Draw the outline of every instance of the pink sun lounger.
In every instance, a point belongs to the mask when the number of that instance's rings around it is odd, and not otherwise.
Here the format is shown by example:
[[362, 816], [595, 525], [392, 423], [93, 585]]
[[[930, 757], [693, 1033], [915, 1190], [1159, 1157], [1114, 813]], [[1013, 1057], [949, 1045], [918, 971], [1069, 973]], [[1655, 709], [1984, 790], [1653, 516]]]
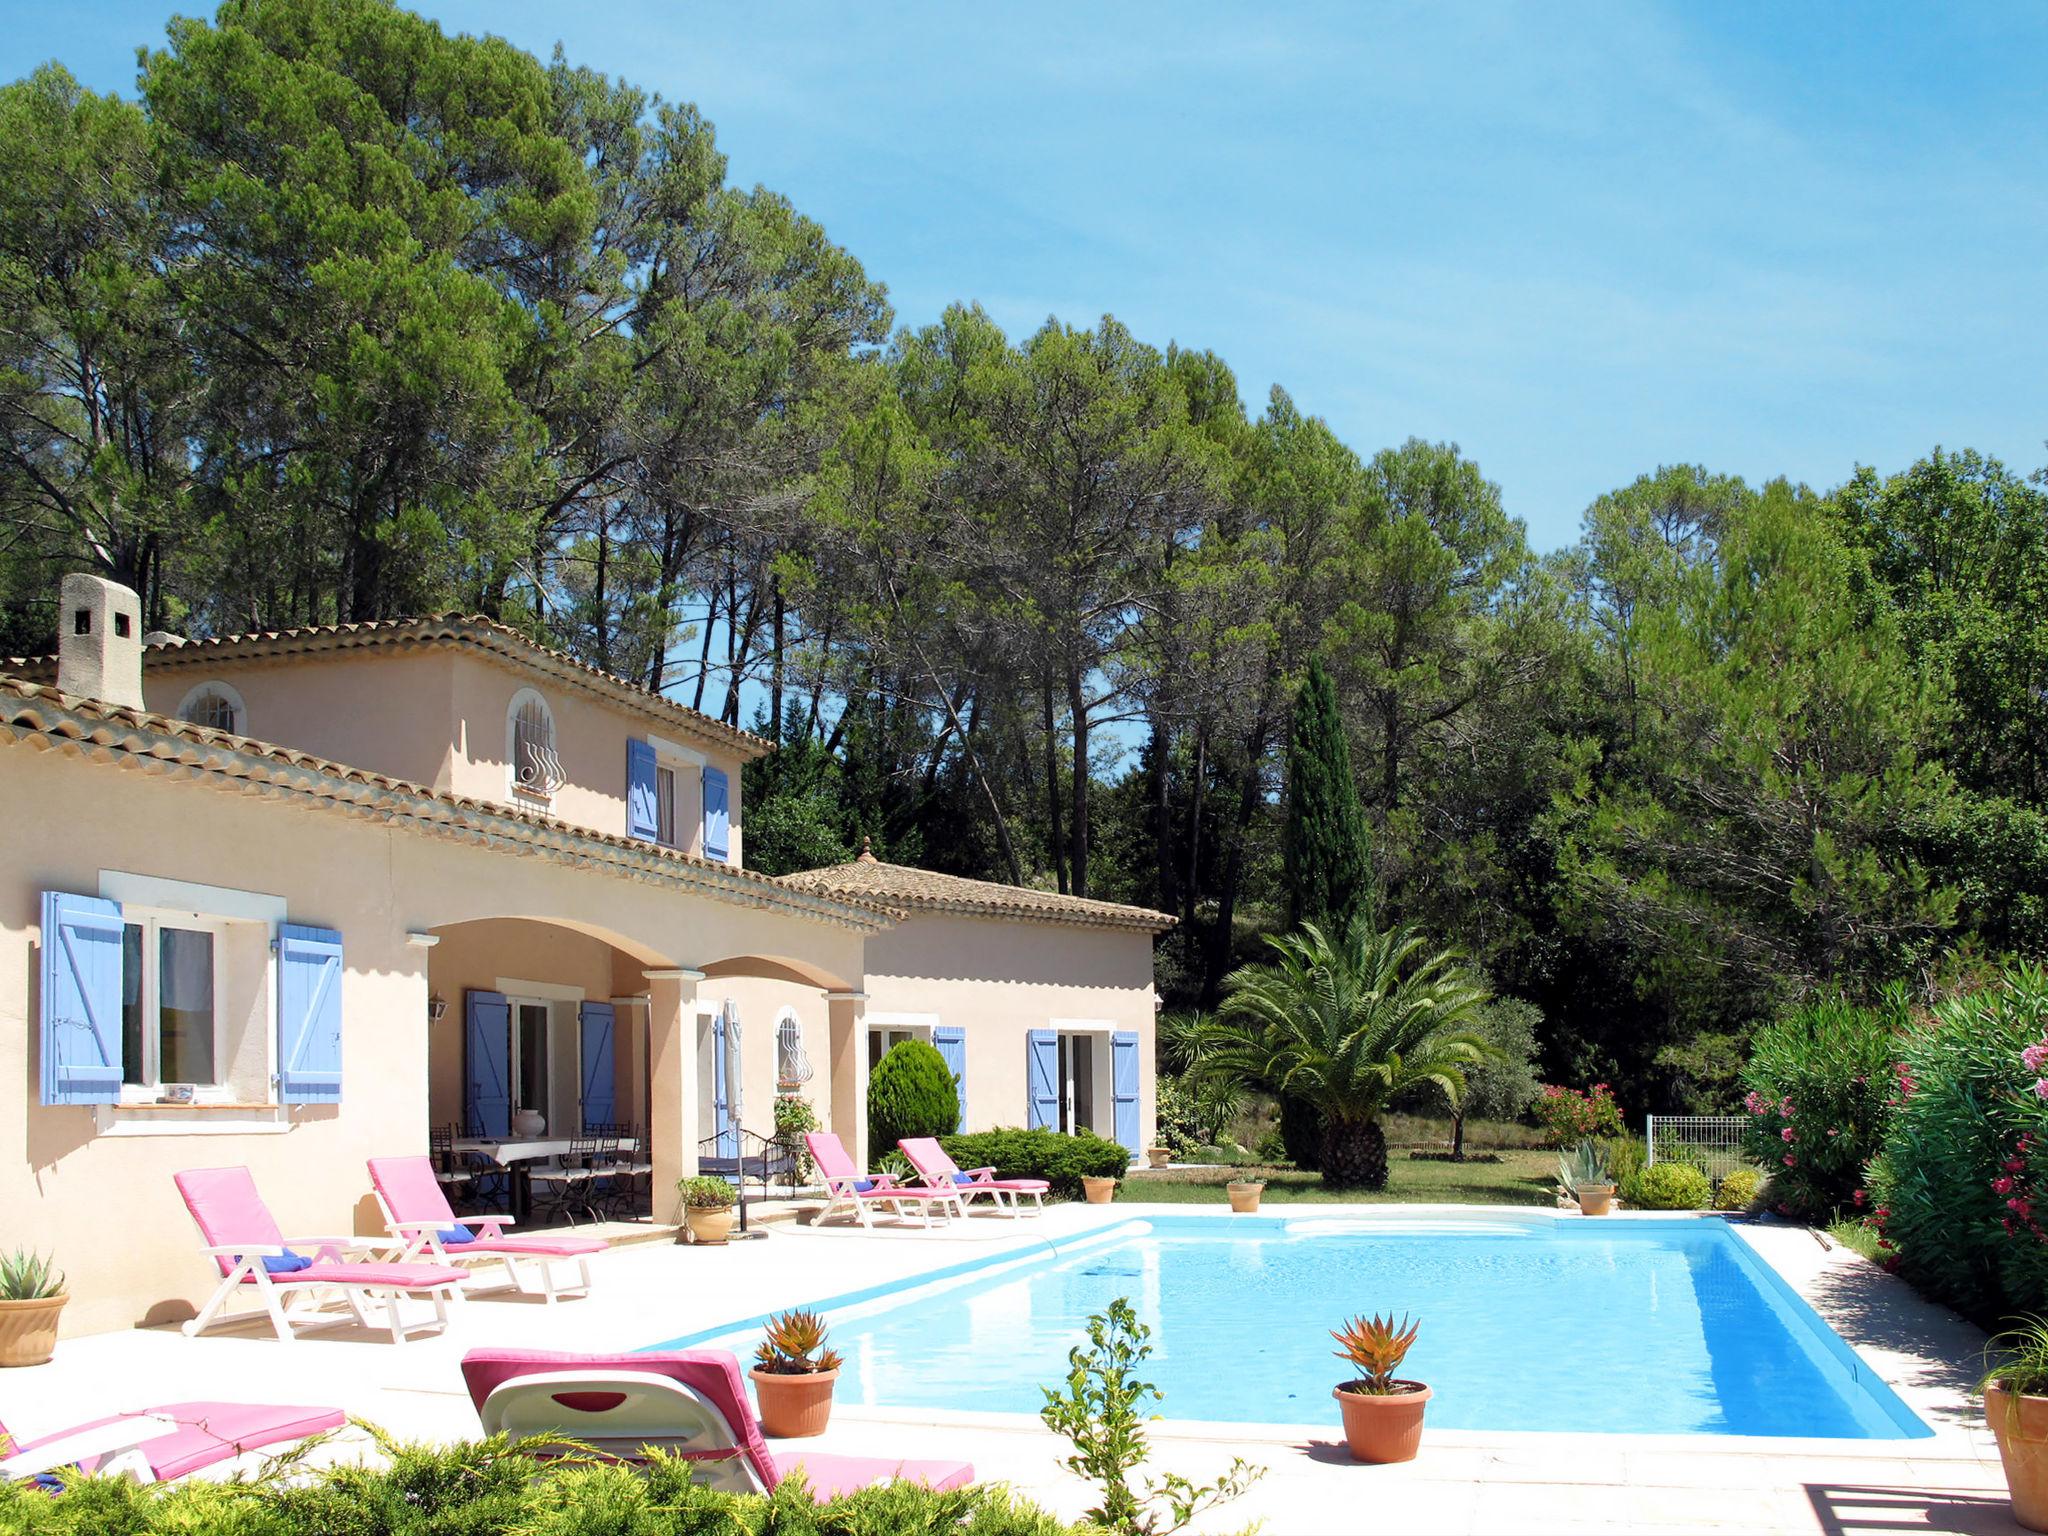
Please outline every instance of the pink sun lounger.
[[943, 1216], [965, 1215], [964, 1200], [958, 1188], [900, 1184], [894, 1175], [867, 1175], [858, 1170], [835, 1132], [808, 1132], [803, 1139], [827, 1187], [828, 1203], [813, 1221], [817, 1225], [843, 1213], [856, 1216], [863, 1227], [872, 1227], [870, 1209], [885, 1206], [892, 1215], [901, 1217], [906, 1206], [916, 1206], [927, 1228], [935, 1205]]
[[954, 1188], [969, 1203], [976, 1195], [986, 1195], [997, 1210], [1014, 1215], [1022, 1214], [1021, 1197], [1029, 1196], [1036, 1210], [1043, 1210], [1043, 1199], [1050, 1186], [1045, 1180], [1027, 1178], [997, 1179], [994, 1168], [960, 1169], [936, 1138], [906, 1138], [899, 1143], [900, 1148], [927, 1186]]
[[338, 1409], [193, 1400], [93, 1420], [52, 1434], [16, 1442], [0, 1424], [0, 1481], [11, 1481], [72, 1467], [88, 1473], [125, 1475], [138, 1482], [168, 1482], [259, 1449], [341, 1428], [346, 1416]]
[[821, 1500], [890, 1480], [917, 1482], [942, 1491], [972, 1482], [972, 1464], [948, 1461], [850, 1457], [810, 1451], [770, 1453], [746, 1394], [737, 1359], [729, 1352], [713, 1350], [594, 1355], [550, 1351], [477, 1349], [466, 1354], [460, 1367], [486, 1434], [575, 1442], [628, 1461], [650, 1446], [703, 1463], [699, 1479], [721, 1490], [766, 1494], [785, 1478], [801, 1472], [814, 1496]]
[[[457, 1217], [448, 1204], [429, 1157], [418, 1155], [368, 1159], [368, 1170], [389, 1230], [401, 1242], [400, 1262], [422, 1261], [445, 1265], [471, 1257], [502, 1261], [508, 1288], [533, 1295], [518, 1266], [522, 1260], [531, 1263], [541, 1296], [551, 1305], [562, 1291], [590, 1292], [589, 1255], [605, 1251], [609, 1245], [601, 1239], [546, 1236], [507, 1237], [502, 1229], [512, 1224], [512, 1217], [499, 1215]], [[555, 1261], [573, 1261], [579, 1279], [572, 1285], [558, 1286], [554, 1270]], [[454, 1243], [448, 1239], [455, 1232], [474, 1233], [470, 1239]]]
[[[459, 1298], [468, 1276], [454, 1267], [382, 1261], [389, 1241], [365, 1242], [349, 1235], [285, 1239], [258, 1193], [248, 1169], [239, 1167], [187, 1170], [173, 1176], [186, 1205], [205, 1241], [202, 1251], [214, 1260], [223, 1278], [196, 1318], [182, 1325], [187, 1336], [195, 1336], [216, 1320], [237, 1295], [253, 1293], [268, 1313], [280, 1340], [292, 1341], [297, 1326], [331, 1326], [347, 1319], [321, 1309], [323, 1290], [337, 1293], [357, 1322], [367, 1327], [387, 1326], [394, 1343], [402, 1342], [408, 1333], [446, 1325], [450, 1297]], [[404, 1323], [399, 1309], [402, 1297], [418, 1292], [432, 1296], [434, 1322]], [[294, 1312], [284, 1304], [291, 1293], [302, 1293], [307, 1306]], [[384, 1322], [372, 1322], [368, 1306], [381, 1305]], [[369, 1262], [350, 1262], [356, 1253], [378, 1255]], [[313, 1249], [310, 1255], [295, 1254], [294, 1247]]]

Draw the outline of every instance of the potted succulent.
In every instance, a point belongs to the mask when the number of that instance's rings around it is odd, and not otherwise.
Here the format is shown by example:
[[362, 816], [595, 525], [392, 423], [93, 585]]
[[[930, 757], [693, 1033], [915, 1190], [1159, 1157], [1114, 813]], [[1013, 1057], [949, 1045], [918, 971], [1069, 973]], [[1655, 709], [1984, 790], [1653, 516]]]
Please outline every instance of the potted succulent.
[[54, 1352], [59, 1316], [68, 1299], [62, 1272], [55, 1270], [47, 1257], [19, 1248], [0, 1256], [0, 1367], [32, 1366], [49, 1361]]
[[1564, 1189], [1576, 1202], [1583, 1216], [1601, 1216], [1609, 1212], [1615, 1191], [1615, 1184], [1609, 1160], [1605, 1151], [1596, 1141], [1583, 1139], [1570, 1153], [1561, 1153], [1559, 1159], [1559, 1179]]
[[1149, 1167], [1153, 1169], [1165, 1169], [1171, 1165], [1171, 1148], [1164, 1146], [1150, 1146], [1145, 1149]]
[[680, 1179], [677, 1186], [691, 1243], [721, 1245], [727, 1242], [733, 1221], [732, 1209], [734, 1202], [732, 1187], [722, 1178], [701, 1175]]
[[1265, 1180], [1232, 1180], [1226, 1186], [1232, 1213], [1253, 1214], [1258, 1212]]
[[2023, 1528], [2048, 1532], [2048, 1320], [2036, 1317], [1991, 1341], [2005, 1353], [2003, 1361], [1986, 1373], [1981, 1384], [1988, 1424], [1996, 1440], [2006, 1476], [2014, 1518]]
[[1362, 1373], [1357, 1379], [1337, 1385], [1333, 1393], [1340, 1406], [1347, 1445], [1353, 1458], [1362, 1462], [1381, 1464], [1413, 1460], [1418, 1453], [1424, 1415], [1433, 1391], [1420, 1382], [1395, 1377], [1419, 1330], [1405, 1315], [1400, 1319], [1358, 1316], [1331, 1334], [1341, 1347], [1335, 1353]]
[[769, 1318], [750, 1373], [755, 1388], [761, 1426], [766, 1434], [785, 1439], [821, 1435], [828, 1425], [841, 1357], [826, 1345], [827, 1327], [822, 1317], [811, 1311], [791, 1310]]
[[1092, 1204], [1107, 1204], [1112, 1202], [1118, 1182], [1114, 1176], [1105, 1176], [1083, 1175], [1081, 1179], [1086, 1202]]

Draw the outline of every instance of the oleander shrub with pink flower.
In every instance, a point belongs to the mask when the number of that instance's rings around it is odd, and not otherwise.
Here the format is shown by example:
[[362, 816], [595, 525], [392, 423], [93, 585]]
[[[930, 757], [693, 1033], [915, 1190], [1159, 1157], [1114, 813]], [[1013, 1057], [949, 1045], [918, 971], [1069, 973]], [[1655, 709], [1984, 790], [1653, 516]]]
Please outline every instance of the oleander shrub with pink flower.
[[1608, 1084], [1596, 1083], [1587, 1091], [1558, 1085], [1543, 1085], [1530, 1107], [1530, 1112], [1544, 1131], [1549, 1144], [1556, 1148], [1569, 1148], [1587, 1140], [1619, 1137], [1623, 1132], [1622, 1112]]
[[1867, 1163], [1881, 1148], [1890, 1111], [1900, 1094], [1897, 1066], [1909, 1011], [1902, 990], [1893, 990], [1875, 1006], [1860, 1006], [1838, 996], [1823, 996], [1789, 1011], [1755, 1035], [1744, 1075], [1744, 1155], [1770, 1173], [1769, 1203], [1785, 1214], [1820, 1220], [1853, 1210]]
[[2048, 970], [2016, 964], [1981, 989], [1936, 1005], [1930, 1023], [1909, 1033], [1901, 1059], [1900, 1087], [1881, 1154], [1870, 1169], [1871, 1216], [1897, 1269], [1923, 1291], [1989, 1323], [2048, 1307]]

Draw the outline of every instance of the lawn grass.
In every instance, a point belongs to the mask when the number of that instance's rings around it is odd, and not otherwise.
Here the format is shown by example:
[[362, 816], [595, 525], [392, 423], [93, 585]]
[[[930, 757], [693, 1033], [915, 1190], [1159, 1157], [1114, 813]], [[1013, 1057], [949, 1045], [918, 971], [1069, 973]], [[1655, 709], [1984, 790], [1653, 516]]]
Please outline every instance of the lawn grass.
[[1192, 1169], [1133, 1174], [1120, 1184], [1117, 1195], [1120, 1201], [1228, 1205], [1224, 1185], [1235, 1178], [1265, 1179], [1264, 1203], [1308, 1203], [1337, 1201], [1530, 1205], [1552, 1205], [1557, 1176], [1557, 1154], [1544, 1150], [1506, 1150], [1493, 1155], [1498, 1161], [1481, 1161], [1478, 1154], [1461, 1164], [1435, 1158], [1417, 1160], [1398, 1150], [1390, 1153], [1390, 1182], [1385, 1192], [1337, 1191], [1326, 1188], [1318, 1175], [1285, 1168]]

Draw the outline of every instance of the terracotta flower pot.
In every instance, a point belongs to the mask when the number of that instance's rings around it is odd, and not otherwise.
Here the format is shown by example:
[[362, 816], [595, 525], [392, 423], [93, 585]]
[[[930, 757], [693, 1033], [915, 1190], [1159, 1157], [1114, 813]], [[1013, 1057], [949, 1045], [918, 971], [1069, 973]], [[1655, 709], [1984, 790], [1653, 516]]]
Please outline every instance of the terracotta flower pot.
[[723, 1245], [727, 1242], [735, 1217], [733, 1210], [729, 1207], [721, 1209], [685, 1208], [685, 1221], [693, 1244]]
[[1171, 1152], [1169, 1148], [1163, 1147], [1147, 1147], [1145, 1151], [1149, 1167], [1155, 1169], [1163, 1169], [1169, 1167], [1171, 1160]]
[[1580, 1185], [1576, 1192], [1579, 1208], [1582, 1214], [1588, 1216], [1600, 1216], [1609, 1214], [1616, 1186], [1609, 1185]]
[[2033, 1531], [2048, 1531], [2048, 1396], [2015, 1395], [1994, 1384], [1986, 1388], [1984, 1396], [1987, 1423], [1996, 1439], [2007, 1480], [2014, 1519], [2022, 1526]]
[[54, 1353], [59, 1316], [69, 1297], [61, 1294], [56, 1297], [0, 1301], [0, 1367], [30, 1366], [48, 1362]]
[[1264, 1183], [1258, 1182], [1232, 1181], [1226, 1186], [1232, 1213], [1251, 1214], [1258, 1212]]
[[1418, 1454], [1426, 1406], [1433, 1391], [1422, 1383], [1395, 1379], [1393, 1393], [1382, 1395], [1351, 1391], [1345, 1383], [1332, 1391], [1340, 1406], [1348, 1451], [1359, 1462], [1382, 1464], [1413, 1460]]
[[781, 1438], [813, 1437], [824, 1433], [828, 1425], [838, 1370], [807, 1373], [780, 1373], [763, 1371], [757, 1367], [748, 1371], [755, 1388], [761, 1427], [765, 1434]]
[[1112, 1202], [1118, 1181], [1115, 1177], [1099, 1176], [1083, 1176], [1082, 1181], [1086, 1202], [1092, 1204], [1107, 1204]]

